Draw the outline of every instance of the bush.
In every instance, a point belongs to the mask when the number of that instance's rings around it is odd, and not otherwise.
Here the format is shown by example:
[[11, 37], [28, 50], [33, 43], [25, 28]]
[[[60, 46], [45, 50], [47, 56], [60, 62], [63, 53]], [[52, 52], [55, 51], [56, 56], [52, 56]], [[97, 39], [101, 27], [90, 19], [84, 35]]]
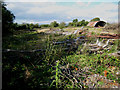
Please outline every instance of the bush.
[[2, 3], [2, 35], [5, 36], [13, 32], [14, 29], [13, 26], [14, 28], [13, 21], [15, 18], [15, 17], [11, 11], [7, 10], [6, 6], [5, 8], [6, 4], [4, 3]]

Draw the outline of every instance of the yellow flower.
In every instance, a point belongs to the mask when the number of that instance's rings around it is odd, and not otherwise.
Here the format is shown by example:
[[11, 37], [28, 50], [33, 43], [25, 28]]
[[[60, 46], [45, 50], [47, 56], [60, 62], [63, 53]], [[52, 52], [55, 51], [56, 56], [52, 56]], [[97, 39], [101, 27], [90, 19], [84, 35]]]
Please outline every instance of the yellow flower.
[[105, 57], [104, 58], [105, 60]]

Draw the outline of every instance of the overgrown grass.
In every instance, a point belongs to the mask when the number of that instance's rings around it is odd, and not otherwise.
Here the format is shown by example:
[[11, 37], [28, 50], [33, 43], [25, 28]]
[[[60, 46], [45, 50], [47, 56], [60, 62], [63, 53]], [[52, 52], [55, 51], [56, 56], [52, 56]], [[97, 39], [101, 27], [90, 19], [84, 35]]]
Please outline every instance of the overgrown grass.
[[[93, 55], [95, 54], [88, 55], [90, 54], [86, 55], [87, 54], [79, 55], [76, 54], [72, 55], [67, 56], [69, 57], [64, 58], [64, 62], [65, 61], [69, 63], [73, 66], [75, 65], [79, 66], [79, 68], [89, 67], [89, 71], [90, 71], [95, 74], [99, 74], [98, 73], [104, 76], [104, 72], [105, 70], [109, 72], [108, 73], [107, 78], [112, 80], [116, 80], [116, 81], [120, 82], [119, 80], [120, 79], [116, 77], [115, 74], [118, 70], [119, 72], [120, 64], [119, 58], [112, 56], [108, 55], [109, 52], [104, 52], [104, 54], [99, 54]], [[115, 69], [114, 72], [110, 72], [113, 70], [108, 68], [109, 67], [114, 67], [112, 66], [116, 67], [116, 71]]]
[[[51, 77], [52, 75], [53, 77], [54, 73], [50, 73], [55, 69], [50, 66], [53, 65], [54, 67], [55, 62], [68, 54], [67, 52], [64, 52], [64, 47], [67, 47], [65, 46], [57, 45], [53, 45], [53, 41], [63, 41], [67, 39], [71, 39], [71, 37], [70, 36], [66, 37], [67, 36], [62, 36], [55, 34], [48, 35], [46, 34], [41, 33], [39, 34], [35, 32], [30, 32], [26, 33], [20, 33], [13, 36], [3, 38], [4, 42], [3, 43], [3, 50], [6, 49], [11, 48], [9, 49], [26, 50], [37, 49], [36, 47], [37, 45], [39, 46], [38, 49], [45, 48], [45, 52], [39, 51], [41, 52], [29, 53], [11, 52], [5, 53], [7, 52], [3, 52], [3, 78], [4, 80], [3, 87], [9, 88], [11, 87], [20, 88], [20, 89], [22, 88], [21, 85], [24, 87], [29, 88], [48, 88], [52, 82], [51, 81]], [[10, 74], [9, 75], [9, 76], [6, 75]], [[55, 38], [58, 37], [60, 38]], [[57, 79], [57, 74], [56, 77]], [[57, 86], [57, 81], [56, 84]]]
[[3, 41], [2, 45], [3, 47], [1, 48], [5, 49], [9, 49], [22, 50], [27, 50], [40, 49], [44, 49], [47, 44], [47, 39], [49, 36], [50, 40], [51, 41], [55, 41], [53, 42], [59, 41], [63, 41], [67, 39], [72, 39], [72, 35], [67, 36], [56, 34], [47, 34], [40, 32], [42, 33], [32, 32], [23, 32], [21, 33], [22, 32], [15, 34], [12, 36], [7, 37], [3, 37]]
[[[65, 65], [69, 63], [71, 68], [72, 67], [80, 68], [82, 69], [86, 67], [89, 67], [89, 71], [93, 73], [93, 74], [97, 74], [104, 75], [104, 71], [106, 70], [108, 72], [107, 77], [109, 79], [114, 80], [118, 82], [120, 82], [119, 78], [116, 78], [115, 73], [119, 70], [120, 66], [120, 62], [118, 58], [109, 55], [109, 54], [117, 51], [118, 47], [118, 41], [115, 41], [110, 51], [105, 50], [103, 54], [91, 54], [87, 53], [87, 49], [84, 49], [84, 54], [78, 53], [83, 47], [82, 43], [81, 45], [80, 43], [77, 50], [73, 50], [71, 49], [67, 51], [63, 49], [68, 47], [64, 44], [65, 45], [54, 45], [53, 42], [71, 40], [81, 36], [81, 35], [75, 36], [77, 35], [70, 35], [66, 36], [57, 34], [49, 34], [33, 32], [27, 32], [23, 33], [23, 32], [18, 33], [18, 32], [12, 36], [3, 38], [3, 49], [9, 49], [7, 48], [18, 50], [24, 50], [41, 49], [41, 48], [46, 50], [33, 53], [29, 53], [11, 52], [3, 52], [3, 81], [3, 87], [10, 88], [12, 87], [21, 89], [26, 88], [78, 88], [77, 84], [73, 85], [72, 81], [61, 74], [61, 70], [60, 67]], [[94, 38], [85, 38], [90, 40], [86, 42], [88, 43], [90, 42], [95, 43], [96, 39]], [[107, 67], [116, 67], [116, 71], [115, 69], [114, 72]], [[80, 78], [83, 79], [85, 78]]]

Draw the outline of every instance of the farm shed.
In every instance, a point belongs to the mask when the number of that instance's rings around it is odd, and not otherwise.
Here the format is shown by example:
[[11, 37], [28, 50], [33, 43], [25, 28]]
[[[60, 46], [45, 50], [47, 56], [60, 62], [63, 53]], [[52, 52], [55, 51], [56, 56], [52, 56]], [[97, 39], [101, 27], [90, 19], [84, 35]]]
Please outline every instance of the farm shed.
[[89, 22], [87, 26], [94, 27], [104, 27], [106, 23], [107, 22], [101, 21], [93, 21], [95, 22], [91, 21], [93, 22]]

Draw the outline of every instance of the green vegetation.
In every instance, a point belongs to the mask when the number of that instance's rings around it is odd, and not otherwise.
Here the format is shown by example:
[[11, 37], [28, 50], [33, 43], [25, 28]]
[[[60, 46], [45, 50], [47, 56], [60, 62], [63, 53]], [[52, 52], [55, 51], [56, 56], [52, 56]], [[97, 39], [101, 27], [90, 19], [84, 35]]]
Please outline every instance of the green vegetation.
[[[7, 49], [8, 48], [16, 50], [30, 50], [41, 49], [45, 49], [45, 51], [40, 51], [31, 53], [11, 52], [3, 52], [3, 76], [4, 84], [3, 82], [4, 87], [8, 88], [13, 87], [22, 89], [23, 88], [70, 88], [74, 88], [87, 87], [86, 85], [84, 86], [81, 82], [73, 84], [75, 83], [68, 76], [64, 75], [61, 66], [66, 66], [69, 62], [69, 67], [73, 67], [72, 72], [76, 71], [78, 69], [84, 69], [85, 67], [89, 67], [89, 73], [84, 72], [84, 74], [88, 74], [90, 75], [95, 74], [99, 74], [104, 76], [104, 73], [105, 69], [108, 73], [107, 74], [107, 79], [113, 80], [117, 82], [120, 82], [118, 77], [114, 74], [119, 70], [120, 66], [120, 63], [119, 58], [117, 58], [113, 56], [109, 56], [108, 54], [116, 51], [117, 50], [116, 45], [117, 45], [117, 41], [113, 42], [115, 43], [111, 50], [110, 51], [106, 51], [105, 50], [103, 54], [88, 54], [87, 49], [83, 49], [85, 50], [82, 54], [78, 53], [83, 47], [83, 45], [79, 45], [77, 50], [71, 49], [73, 46], [67, 51], [64, 49], [67, 48], [66, 44], [60, 45], [55, 45], [51, 42], [56, 41], [62, 41], [75, 39], [78, 36], [70, 35], [66, 36], [54, 34], [50, 34], [48, 35], [44, 33], [38, 33], [30, 31], [25, 32], [21, 31], [17, 32], [13, 34], [15, 35], [9, 37], [3, 38], [4, 42], [3, 43], [3, 49]], [[108, 67], [112, 66], [110, 67], [116, 67], [116, 70], [112, 71]], [[84, 76], [81, 75], [81, 76], [82, 77], [77, 79], [85, 80]], [[94, 41], [95, 38], [91, 38], [89, 42]], [[103, 85], [102, 81], [99, 81], [98, 84]], [[22, 85], [23, 87], [20, 86]]]
[[61, 22], [59, 25], [60, 30], [61, 29], [65, 28], [66, 23], [65, 22]]
[[[69, 23], [67, 27], [64, 22], [61, 22], [60, 24], [55, 21], [50, 24], [38, 25], [40, 24], [24, 24], [26, 23], [21, 24], [13, 23], [14, 15], [6, 9], [3, 4], [3, 10], [6, 10], [3, 12], [7, 12], [11, 16], [10, 23], [7, 24], [8, 26], [12, 24], [14, 27], [10, 28], [10, 27], [5, 26], [6, 30], [10, 31], [13, 29], [12, 33], [14, 33], [12, 35], [8, 35], [3, 37], [2, 50], [3, 48], [2, 57], [3, 89], [15, 88], [16, 89], [25, 89], [46, 88], [50, 89], [53, 88], [90, 88], [89, 84], [85, 84], [88, 82], [91, 75], [101, 75], [103, 78], [96, 81], [95, 88], [101, 88], [104, 84], [104, 80], [101, 79], [106, 78], [107, 80], [111, 80], [115, 83], [112, 84], [120, 83], [120, 78], [119, 80], [120, 74], [119, 75], [120, 67], [120, 57], [117, 57], [109, 55], [110, 54], [116, 52], [118, 48], [118, 44], [119, 40], [113, 41], [110, 50], [105, 49], [103, 50], [101, 49], [102, 53], [100, 52], [91, 52], [87, 46], [86, 45], [90, 43], [95, 43], [97, 38], [93, 37], [86, 37], [86, 34], [91, 31], [91, 35], [99, 35], [102, 30], [101, 28], [97, 28], [98, 32], [94, 32], [93, 28], [89, 28], [91, 30], [86, 30], [88, 31], [84, 34], [74, 35], [64, 35], [53, 33], [49, 34], [45, 32], [41, 32], [39, 33], [33, 30], [37, 28], [41, 29], [46, 28], [53, 28], [57, 29], [62, 28], [60, 29], [66, 28], [63, 30], [67, 31], [79, 29], [78, 26], [86, 26], [88, 22], [84, 20], [83, 20], [79, 22], [78, 19], [74, 19], [73, 22]], [[81, 42], [73, 42], [77, 39], [76, 38], [84, 35], [85, 37], [85, 41]], [[92, 84], [97, 79], [93, 79]], [[5, 21], [9, 21], [7, 18]], [[88, 27], [84, 27], [86, 28], [88, 29]], [[96, 19], [99, 20], [99, 18]], [[59, 43], [61, 44], [56, 44]], [[96, 86], [98, 85], [99, 87]]]
[[78, 22], [78, 19], [74, 19], [72, 23], [71, 21], [68, 25], [69, 26], [77, 27], [82, 26], [88, 26], [86, 25], [90, 22], [83, 20]]
[[60, 25], [55, 21], [53, 22], [51, 22], [50, 25], [52, 27], [58, 27]]
[[2, 5], [2, 26], [3, 32], [2, 30], [2, 35], [5, 36], [12, 33], [14, 29], [13, 28], [14, 26], [13, 21], [15, 18], [15, 16], [10, 12], [12, 11], [7, 10], [6, 6], [5, 8], [6, 4], [5, 3], [1, 3]]
[[[45, 52], [39, 51], [41, 52], [31, 53], [21, 53], [17, 52], [16, 55], [14, 52], [10, 52], [6, 53], [3, 52], [3, 74], [4, 84], [6, 88], [14, 87], [19, 88], [21, 88], [21, 82], [23, 86], [24, 87], [33, 88], [37, 87], [35, 88], [50, 87], [45, 85], [48, 83], [50, 84], [50, 79], [54, 73], [50, 73], [54, 71], [54, 69], [49, 65], [54, 64], [55, 64], [55, 61], [58, 60], [67, 54], [68, 53], [63, 52], [65, 45], [62, 47], [63, 46], [58, 45], [56, 46], [52, 45], [51, 41], [56, 41], [60, 39], [60, 38], [56, 39], [55, 37], [61, 37], [61, 41], [62, 40], [63, 40], [70, 37], [65, 37], [57, 35], [47, 35], [39, 34], [31, 32], [27, 32], [25, 33], [17, 34], [8, 38], [9, 37], [4, 38], [5, 41], [7, 41], [2, 44], [4, 45], [3, 49], [8, 48], [16, 50], [27, 50], [42, 48], [40, 49], [45, 49]], [[41, 41], [36, 41], [41, 39], [42, 36], [44, 38], [43, 42]], [[58, 76], [56, 73], [56, 82], [57, 80], [58, 82], [57, 77]], [[13, 74], [17, 74], [17, 76], [12, 76]], [[37, 43], [39, 44], [37, 48]], [[58, 63], [57, 65], [56, 69], [58, 67]], [[31, 42], [29, 45], [28, 42]], [[9, 76], [7, 76], [8, 74], [9, 72]], [[57, 82], [56, 83], [57, 86]], [[40, 85], [41, 83], [41, 87]], [[51, 87], [53, 87], [52, 85]], [[41, 45], [42, 44], [44, 45]], [[62, 49], [63, 48], [63, 51]]]
[[90, 21], [100, 21], [100, 18], [96, 17], [97, 18], [94, 18]]

